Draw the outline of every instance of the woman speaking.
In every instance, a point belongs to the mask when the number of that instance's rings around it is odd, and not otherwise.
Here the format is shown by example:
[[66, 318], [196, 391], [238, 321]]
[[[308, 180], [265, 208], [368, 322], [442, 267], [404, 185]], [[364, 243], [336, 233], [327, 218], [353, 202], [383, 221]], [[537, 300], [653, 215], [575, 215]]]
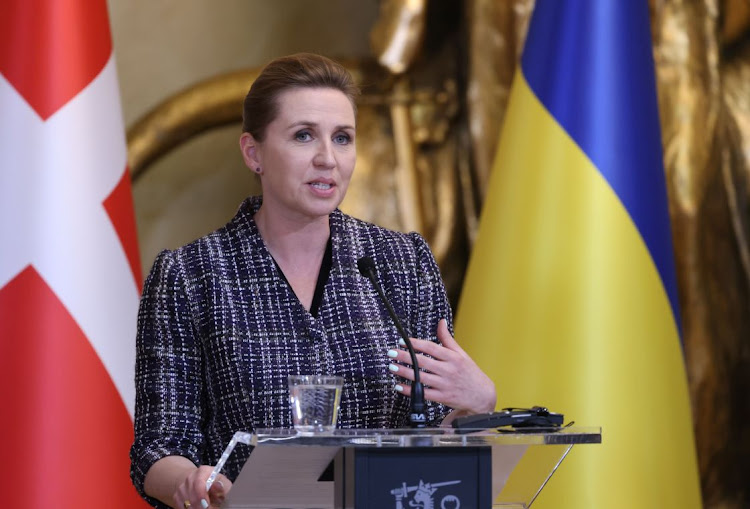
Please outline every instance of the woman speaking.
[[399, 334], [370, 281], [359, 273], [356, 260], [366, 256], [374, 260], [379, 281], [418, 351], [428, 422], [445, 425], [458, 415], [493, 411], [496, 399], [494, 385], [453, 339], [451, 311], [435, 258], [419, 233], [400, 234], [348, 216], [339, 210], [357, 161], [355, 112], [358, 90], [350, 74], [342, 66], [320, 55], [297, 54], [270, 62], [254, 82], [243, 104], [243, 130], [239, 142], [245, 165], [259, 176], [263, 196], [247, 198], [231, 221], [222, 228], [179, 249], [160, 252], [145, 283], [139, 314], [137, 343], [135, 440], [131, 450], [131, 474], [136, 488], [153, 506], [178, 508], [218, 506], [247, 458], [236, 454], [227, 462], [223, 475], [206, 494], [205, 482], [233, 433], [261, 428], [292, 428], [287, 381], [289, 374], [333, 374], [344, 378], [338, 428], [395, 428], [408, 426], [410, 383], [414, 378], [409, 353], [399, 345]]

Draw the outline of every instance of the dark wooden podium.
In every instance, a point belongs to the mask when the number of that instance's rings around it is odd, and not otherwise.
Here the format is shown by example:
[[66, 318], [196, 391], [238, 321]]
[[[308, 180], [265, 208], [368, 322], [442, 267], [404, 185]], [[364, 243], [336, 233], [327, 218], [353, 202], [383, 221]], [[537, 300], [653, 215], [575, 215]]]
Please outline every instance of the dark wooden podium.
[[[502, 507], [507, 508], [528, 508], [575, 444], [601, 444], [601, 428], [566, 427], [558, 431], [537, 430], [515, 431], [478, 430], [470, 433], [458, 433], [452, 429], [392, 430], [337, 430], [329, 434], [300, 435], [293, 430], [259, 430], [254, 434], [238, 433], [232, 441], [246, 443], [254, 447], [223, 506], [228, 509], [301, 509], [331, 509], [438, 508], [445, 509]], [[231, 454], [232, 444], [224, 455]]]

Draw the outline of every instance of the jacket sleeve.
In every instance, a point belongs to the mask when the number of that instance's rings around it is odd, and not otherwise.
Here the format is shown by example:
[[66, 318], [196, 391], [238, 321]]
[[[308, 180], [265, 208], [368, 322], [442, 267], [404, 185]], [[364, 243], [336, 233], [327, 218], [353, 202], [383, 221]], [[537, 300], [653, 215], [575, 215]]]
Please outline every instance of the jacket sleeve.
[[154, 462], [166, 456], [177, 455], [186, 457], [198, 465], [200, 461], [204, 438], [201, 429], [203, 410], [202, 356], [186, 287], [186, 279], [178, 261], [177, 252], [163, 251], [157, 258], [145, 283], [138, 316], [136, 363], [135, 375], [136, 403], [134, 423], [136, 436], [130, 452], [131, 464], [131, 477], [138, 492], [157, 508], [164, 506], [144, 494], [144, 477]]
[[[415, 294], [417, 300], [412, 306], [410, 317], [410, 329], [415, 337], [438, 342], [437, 335], [437, 324], [442, 319], [446, 319], [450, 333], [453, 334], [453, 319], [452, 312], [438, 265], [429, 247], [423, 237], [417, 233], [413, 232], [409, 234], [415, 247], [417, 263], [416, 278], [417, 290]], [[445, 405], [427, 400], [427, 415], [428, 423], [438, 424], [453, 410]]]

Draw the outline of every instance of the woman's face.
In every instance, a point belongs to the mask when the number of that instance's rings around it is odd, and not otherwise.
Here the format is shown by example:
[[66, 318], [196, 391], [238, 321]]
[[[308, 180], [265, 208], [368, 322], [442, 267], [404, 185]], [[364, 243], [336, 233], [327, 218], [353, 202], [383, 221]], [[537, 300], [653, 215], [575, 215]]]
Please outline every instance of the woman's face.
[[278, 115], [267, 127], [264, 140], [260, 143], [247, 133], [242, 134], [241, 143], [246, 163], [252, 168], [261, 167], [261, 182], [263, 190], [263, 205], [276, 214], [282, 214], [292, 220], [308, 220], [327, 216], [341, 203], [347, 190], [356, 161], [355, 138], [355, 117], [352, 105], [346, 95], [334, 88], [295, 88], [283, 92], [277, 97]]

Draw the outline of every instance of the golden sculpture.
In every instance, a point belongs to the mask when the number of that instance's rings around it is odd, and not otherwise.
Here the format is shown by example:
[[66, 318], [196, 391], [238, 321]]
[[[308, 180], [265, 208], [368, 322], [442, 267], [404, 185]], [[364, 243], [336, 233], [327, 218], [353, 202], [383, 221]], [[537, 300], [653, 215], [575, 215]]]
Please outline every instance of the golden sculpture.
[[393, 126], [394, 141], [396, 148], [396, 187], [399, 198], [399, 203], [406, 219], [404, 226], [407, 230], [425, 231], [424, 207], [419, 187], [410, 109], [411, 94], [409, 80], [404, 75], [420, 52], [424, 33], [426, 0], [415, 0], [404, 2], [392, 0], [385, 0], [381, 5], [381, 16], [371, 32], [371, 45], [379, 63], [392, 73], [395, 78], [390, 109]]

